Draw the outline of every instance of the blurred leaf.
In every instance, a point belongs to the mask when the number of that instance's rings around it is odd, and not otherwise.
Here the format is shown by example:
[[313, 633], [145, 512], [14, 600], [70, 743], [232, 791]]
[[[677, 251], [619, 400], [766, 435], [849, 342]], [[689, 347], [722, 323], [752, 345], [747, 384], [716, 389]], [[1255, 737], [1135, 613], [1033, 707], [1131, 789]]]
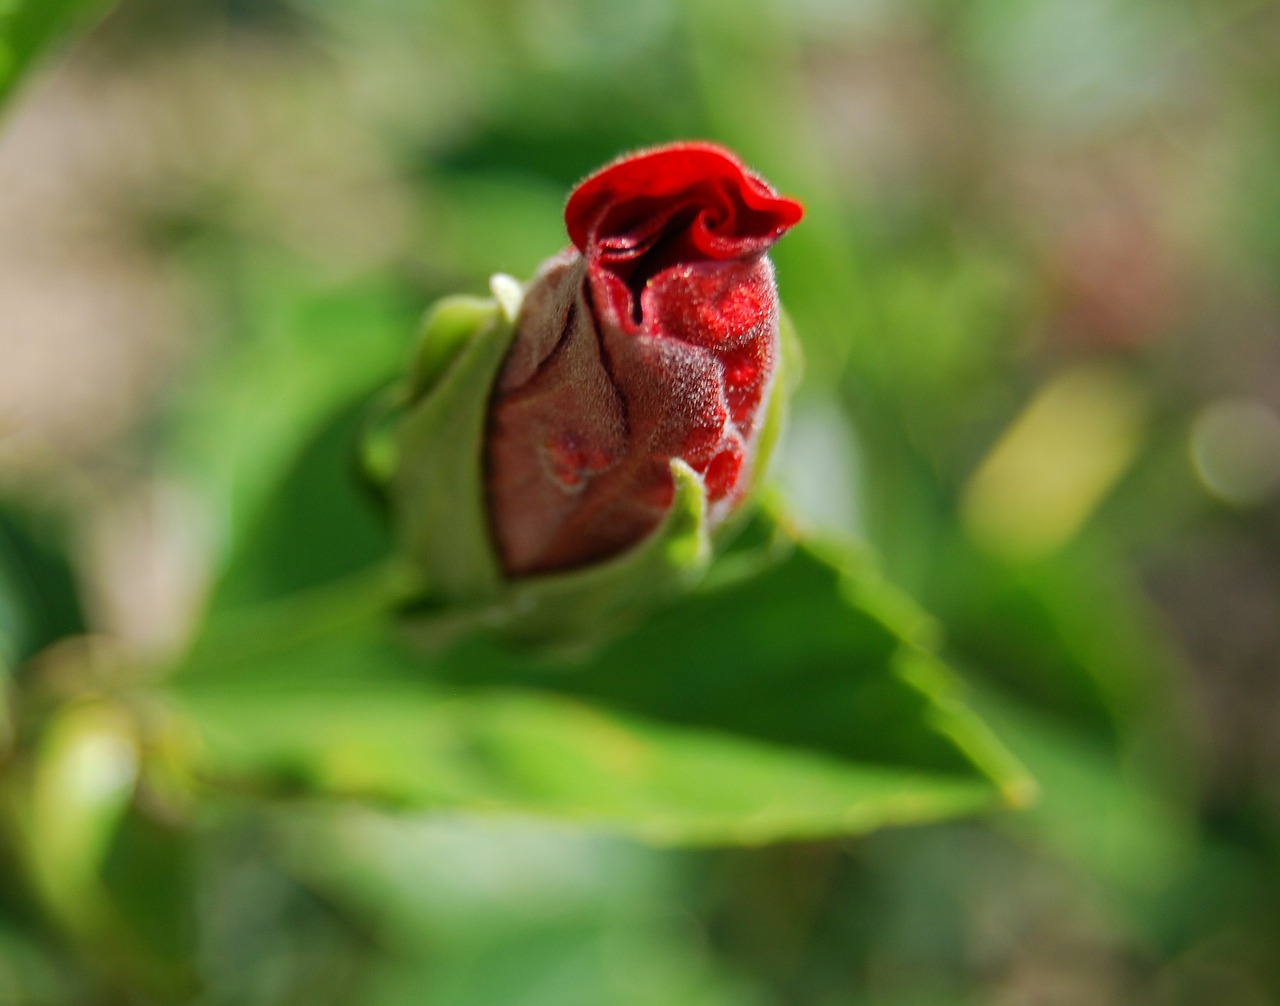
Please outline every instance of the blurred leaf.
[[78, 25], [86, 25], [96, 18], [104, 15], [114, 4], [114, 0], [0, 0], [0, 103], [9, 97], [22, 74], [45, 50]]
[[550, 1006], [594, 1006], [605, 1001], [613, 1006], [756, 1006], [762, 1000], [740, 980], [716, 973], [695, 932], [663, 924], [666, 920], [643, 916], [629, 925], [610, 926], [553, 922], [475, 952], [409, 961], [384, 976], [377, 995], [366, 1001], [380, 1006], [411, 1006], [428, 1001], [435, 1006]]
[[153, 819], [135, 809], [121, 821], [103, 862], [101, 883], [115, 914], [160, 969], [179, 979], [190, 966], [196, 947], [194, 884], [192, 856], [188, 833], [174, 825]]
[[309, 643], [296, 633], [276, 651], [236, 660], [214, 649], [172, 684], [174, 697], [201, 732], [195, 769], [217, 783], [267, 792], [299, 792], [371, 798], [403, 805], [526, 813], [591, 824], [664, 843], [752, 843], [862, 832], [885, 825], [931, 820], [1028, 798], [1029, 780], [959, 700], [952, 682], [927, 654], [906, 640], [920, 631], [919, 616], [862, 564], [841, 557], [842, 570], [806, 547], [762, 573], [692, 595], [578, 664], [516, 652], [477, 636], [430, 661], [406, 651], [377, 623], [360, 632], [324, 633], [325, 615]]
[[946, 624], [950, 650], [1006, 694], [1060, 722], [1123, 745], [1133, 730], [1158, 718], [1172, 735], [1180, 728], [1171, 684], [1180, 664], [1149, 606], [1104, 542], [1082, 540], [1052, 558], [1030, 565], [1009, 565], [982, 553], [957, 531], [935, 551], [937, 561], [927, 602]]
[[527, 1004], [639, 1006], [723, 1006], [759, 1003], [700, 935], [670, 868], [681, 861], [654, 849], [544, 823], [462, 819], [456, 815], [409, 817], [349, 808], [318, 808], [305, 814], [294, 807], [273, 817], [291, 866], [327, 898], [399, 937], [403, 951], [390, 967], [381, 968], [360, 1002], [379, 1005], [431, 1003], [435, 1006], [479, 1006]]
[[955, 654], [975, 688], [974, 705], [1038, 780], [1041, 799], [1014, 825], [1116, 891], [1147, 898], [1171, 882], [1188, 861], [1194, 844], [1189, 725], [1179, 688], [1182, 666], [1162, 624], [1107, 542], [1087, 535], [1048, 560], [1032, 563], [1004, 564], [981, 552], [957, 532], [948, 546], [940, 548], [929, 602], [947, 624], [949, 653]]
[[912, 245], [876, 261], [874, 280], [866, 294], [876, 301], [888, 337], [868, 346], [856, 362], [861, 378], [874, 380], [898, 395], [931, 403], [919, 420], [929, 425], [933, 440], [956, 435], [953, 426], [964, 413], [957, 407], [983, 390], [995, 371], [1006, 361], [1016, 318], [1026, 299], [1027, 277], [1018, 273], [1020, 263], [1014, 254], [988, 241], [935, 234], [925, 223], [917, 223]]
[[[1225, 226], [1231, 234], [1244, 238], [1246, 253], [1261, 256], [1272, 276], [1280, 266], [1280, 178], [1275, 168], [1280, 161], [1280, 107], [1272, 100], [1259, 110], [1256, 123], [1250, 131], [1237, 173], [1233, 181]], [[1273, 90], [1268, 87], [1265, 93], [1270, 96]]]
[[59, 958], [20, 929], [0, 923], [0, 1002], [20, 1004], [24, 1006], [63, 1006], [72, 1000], [70, 989], [73, 984], [67, 961]]
[[219, 585], [214, 604], [217, 609], [232, 609], [314, 587], [360, 571], [392, 551], [388, 522], [376, 504], [371, 490], [363, 490], [357, 466], [359, 439], [371, 407], [366, 394], [339, 411], [300, 452], [265, 501], [265, 506], [251, 528], [242, 532], [231, 563]]
[[0, 667], [7, 663], [18, 664], [58, 639], [84, 631], [85, 625], [72, 569], [56, 537], [48, 533], [47, 523], [12, 507], [0, 507]]
[[975, 702], [1019, 757], [1024, 759], [1040, 785], [1041, 797], [1027, 815], [1014, 823], [1014, 827], [1027, 832], [1066, 859], [1101, 879], [1111, 889], [1147, 897], [1166, 889], [1192, 858], [1196, 838], [1190, 813], [1170, 800], [1165, 790], [1116, 758], [1115, 752], [1084, 731], [1067, 728], [1045, 716], [987, 693]]
[[138, 742], [132, 722], [122, 708], [104, 703], [83, 703], [62, 708], [42, 734], [21, 821], [26, 856], [32, 879], [52, 913], [72, 931], [83, 933], [104, 925], [111, 911], [97, 881], [103, 858], [130, 804], [139, 766]]
[[971, 536], [988, 550], [1014, 561], [1036, 560], [1057, 550], [1074, 536], [1134, 460], [1141, 444], [1146, 410], [1141, 392], [1130, 376], [1115, 368], [1096, 364], [1068, 369], [1047, 384], [1004, 432], [970, 479], [962, 501], [961, 520]]
[[148, 817], [136, 797], [146, 751], [131, 711], [121, 704], [88, 699], [62, 705], [48, 720], [27, 761], [15, 759], [0, 800], [11, 835], [15, 861], [33, 900], [53, 928], [97, 971], [111, 974], [110, 981], [162, 995], [191, 992], [195, 906], [187, 866], [187, 835], [176, 827], [160, 824]]
[[318, 806], [306, 809], [294, 806], [269, 818], [292, 872], [381, 928], [394, 928], [437, 950], [469, 947], [509, 940], [554, 919], [566, 922], [625, 918], [637, 910], [654, 911], [659, 903], [678, 894], [668, 872], [675, 861], [662, 851], [608, 836], [582, 833], [550, 821], [486, 820], [458, 814], [404, 815], [370, 808]]
[[[230, 296], [244, 313], [244, 330], [222, 344], [177, 407], [166, 447], [168, 468], [206, 499], [214, 525], [216, 568], [219, 572], [243, 562], [255, 570], [234, 575], [278, 581], [281, 588], [311, 581], [327, 567], [343, 567], [342, 557], [367, 539], [368, 525], [353, 531], [339, 519], [350, 514], [350, 484], [355, 475], [354, 425], [357, 409], [347, 414], [346, 424], [334, 418], [392, 378], [407, 352], [414, 327], [414, 310], [405, 306], [395, 290], [382, 282], [356, 283], [337, 288], [323, 285], [291, 263], [272, 255], [256, 258], [248, 276]], [[279, 497], [280, 486], [291, 476], [294, 496], [286, 501]], [[289, 508], [301, 502], [311, 504], [305, 521]], [[273, 534], [283, 527], [289, 531], [289, 542], [273, 542]], [[340, 510], [327, 517], [324, 510], [338, 497]]]
[[432, 206], [425, 225], [422, 244], [435, 267], [445, 275], [486, 277], [496, 272], [510, 273], [523, 282], [529, 279], [542, 261], [567, 243], [562, 216], [566, 189], [538, 178], [511, 174], [509, 164], [506, 172], [454, 174], [442, 172], [431, 178]]

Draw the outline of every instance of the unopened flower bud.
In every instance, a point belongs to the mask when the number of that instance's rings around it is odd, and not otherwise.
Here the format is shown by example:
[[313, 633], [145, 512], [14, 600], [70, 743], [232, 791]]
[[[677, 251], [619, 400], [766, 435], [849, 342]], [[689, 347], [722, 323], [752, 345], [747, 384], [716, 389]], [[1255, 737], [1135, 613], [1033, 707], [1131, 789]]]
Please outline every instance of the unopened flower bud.
[[628, 156], [588, 178], [570, 195], [565, 214], [573, 247], [544, 265], [525, 294], [512, 347], [499, 377], [488, 416], [487, 481], [491, 524], [504, 572], [511, 576], [570, 569], [624, 552], [654, 530], [673, 501], [672, 459], [681, 459], [703, 478], [712, 526], [741, 502], [749, 482], [778, 354], [779, 314], [777, 292], [767, 250], [803, 214], [799, 204], [781, 197], [727, 151], [708, 144], [676, 144]]
[[708, 532], [742, 504], [756, 473], [779, 356], [780, 310], [768, 248], [803, 215], [800, 204], [782, 197], [722, 147], [682, 142], [629, 155], [591, 176], [570, 195], [565, 216], [572, 247], [544, 263], [526, 290], [509, 277], [495, 277], [493, 301], [450, 297], [430, 314], [410, 376], [365, 455], [372, 474], [385, 488], [405, 551], [426, 575], [430, 595], [440, 602], [506, 602], [507, 611], [555, 608], [579, 621], [689, 567], [706, 564]]

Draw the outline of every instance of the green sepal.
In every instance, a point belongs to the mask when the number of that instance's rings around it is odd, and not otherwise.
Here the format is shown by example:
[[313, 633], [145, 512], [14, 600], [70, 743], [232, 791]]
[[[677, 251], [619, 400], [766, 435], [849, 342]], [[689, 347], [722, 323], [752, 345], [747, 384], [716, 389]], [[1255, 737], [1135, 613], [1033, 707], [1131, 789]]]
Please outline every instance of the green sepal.
[[408, 381], [380, 425], [386, 432], [366, 446], [366, 460], [372, 478], [382, 481], [402, 549], [423, 574], [428, 595], [456, 602], [476, 602], [494, 598], [504, 585], [488, 527], [483, 470], [487, 413], [491, 392], [514, 335], [521, 294], [520, 286], [507, 276], [495, 276], [491, 301], [467, 297], [448, 298], [436, 306], [425, 322]]
[[434, 649], [475, 628], [485, 627], [522, 642], [548, 644], [571, 639], [578, 646], [586, 648], [620, 629], [652, 607], [693, 587], [702, 577], [710, 563], [712, 552], [707, 522], [706, 491], [701, 477], [682, 460], [673, 459], [670, 464], [675, 490], [672, 505], [658, 528], [641, 543], [619, 556], [579, 570], [509, 580], [493, 603], [466, 608], [436, 604], [418, 609], [404, 621], [407, 634], [414, 641]]
[[470, 343], [501, 323], [502, 307], [496, 299], [459, 295], [446, 298], [434, 306], [424, 321], [416, 353], [411, 363], [407, 393], [409, 403], [417, 401], [439, 383], [448, 368]]

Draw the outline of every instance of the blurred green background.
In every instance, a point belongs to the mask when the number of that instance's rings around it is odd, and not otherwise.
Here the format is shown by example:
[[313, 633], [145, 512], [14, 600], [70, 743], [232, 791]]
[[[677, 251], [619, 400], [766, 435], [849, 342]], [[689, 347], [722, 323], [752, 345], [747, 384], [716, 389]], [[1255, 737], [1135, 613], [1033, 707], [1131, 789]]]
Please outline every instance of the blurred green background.
[[[1280, 4], [1224, 0], [653, 0], [124, 0], [119, 4], [5, 0], [0, 18], [0, 384], [0, 1003], [894, 1006], [1280, 1003]], [[216, 614], [338, 580], [384, 546], [380, 529], [307, 458], [336, 456], [343, 417], [399, 369], [422, 309], [447, 292], [481, 293], [492, 271], [524, 277], [565, 242], [560, 211], [573, 182], [628, 148], [693, 136], [725, 143], [809, 213], [773, 256], [807, 361], [775, 479], [802, 526], [868, 543], [889, 581], [920, 603], [968, 704], [1037, 782], [1037, 800], [963, 821], [748, 847], [671, 848], [535, 817], [388, 810], [384, 800], [308, 800], [341, 709], [301, 707], [285, 682], [206, 710], [267, 745], [288, 726], [317, 761], [213, 791], [191, 782], [192, 750], [207, 746], [152, 685]], [[949, 811], [887, 814], [875, 824], [938, 818], [969, 806], [959, 795]], [[403, 794], [417, 793], [426, 766], [395, 763]], [[251, 684], [263, 663], [228, 657]], [[878, 707], [858, 714], [874, 748]]]

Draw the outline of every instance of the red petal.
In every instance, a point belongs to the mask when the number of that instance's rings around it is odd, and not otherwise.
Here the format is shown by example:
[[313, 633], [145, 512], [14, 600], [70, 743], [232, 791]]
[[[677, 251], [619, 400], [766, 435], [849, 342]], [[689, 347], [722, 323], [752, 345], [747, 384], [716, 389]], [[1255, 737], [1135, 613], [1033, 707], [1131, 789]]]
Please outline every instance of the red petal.
[[710, 463], [705, 473], [704, 478], [709, 500], [716, 501], [725, 497], [735, 488], [743, 465], [744, 458], [740, 449], [734, 446], [718, 454]]
[[724, 148], [708, 143], [678, 143], [633, 153], [596, 172], [577, 187], [567, 202], [565, 216], [569, 236], [580, 251], [591, 257], [590, 251], [609, 250], [609, 238], [621, 238], [622, 249], [633, 254], [647, 245], [674, 215], [691, 211], [694, 218], [688, 221], [691, 243], [708, 258], [730, 258], [763, 251], [803, 217], [803, 206], [780, 195]]

